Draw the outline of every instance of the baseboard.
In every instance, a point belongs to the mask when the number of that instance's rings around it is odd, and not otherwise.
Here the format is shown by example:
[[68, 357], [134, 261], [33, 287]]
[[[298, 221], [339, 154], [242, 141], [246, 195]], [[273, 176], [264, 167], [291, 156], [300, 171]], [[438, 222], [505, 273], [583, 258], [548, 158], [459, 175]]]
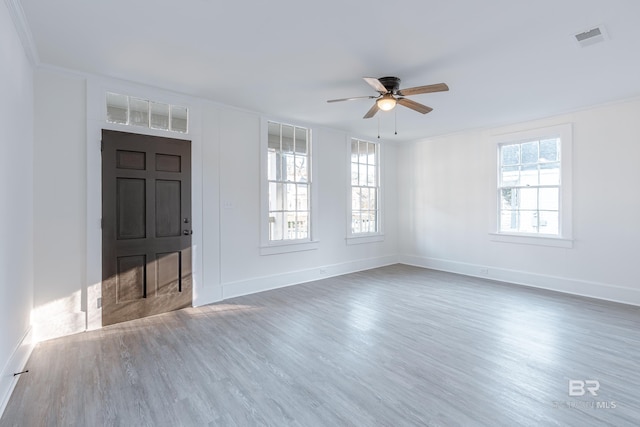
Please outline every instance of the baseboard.
[[402, 255], [398, 257], [400, 263], [420, 267], [494, 280], [513, 284], [539, 288], [575, 295], [638, 306], [640, 306], [640, 289], [635, 289], [609, 284], [562, 277], [553, 276], [521, 271], [440, 259], [421, 257], [413, 255]]
[[223, 285], [223, 299], [231, 298], [298, 284], [318, 280], [325, 278], [381, 267], [394, 264], [398, 262], [397, 256], [393, 255], [372, 258], [316, 267], [309, 269], [268, 276], [259, 277], [241, 281], [230, 282]]
[[23, 371], [32, 352], [35, 345], [32, 335], [32, 329], [30, 327], [17, 345], [4, 367], [0, 376], [0, 417], [1, 417], [9, 401], [11, 395], [17, 383], [19, 376], [14, 376], [14, 373]]

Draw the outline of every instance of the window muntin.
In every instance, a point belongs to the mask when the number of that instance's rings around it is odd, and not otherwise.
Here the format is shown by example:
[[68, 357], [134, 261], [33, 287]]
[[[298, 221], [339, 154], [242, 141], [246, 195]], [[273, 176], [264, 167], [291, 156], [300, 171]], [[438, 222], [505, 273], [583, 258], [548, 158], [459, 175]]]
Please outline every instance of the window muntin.
[[188, 133], [188, 108], [186, 107], [161, 103], [110, 92], [106, 92], [106, 121], [110, 123], [144, 127], [154, 129], [164, 130], [182, 133]]
[[498, 207], [498, 232], [503, 233], [561, 236], [561, 199], [562, 195], [561, 180], [561, 137], [546, 137], [511, 143], [498, 144], [499, 165], [498, 170]]
[[379, 144], [357, 139], [352, 139], [350, 146], [351, 179], [350, 186], [351, 202], [350, 217], [351, 221], [350, 236], [380, 233], [380, 212], [379, 208], [380, 200]]
[[268, 242], [279, 242], [299, 240], [306, 241], [311, 240], [311, 150], [310, 131], [306, 128], [269, 121], [267, 133], [268, 226]]

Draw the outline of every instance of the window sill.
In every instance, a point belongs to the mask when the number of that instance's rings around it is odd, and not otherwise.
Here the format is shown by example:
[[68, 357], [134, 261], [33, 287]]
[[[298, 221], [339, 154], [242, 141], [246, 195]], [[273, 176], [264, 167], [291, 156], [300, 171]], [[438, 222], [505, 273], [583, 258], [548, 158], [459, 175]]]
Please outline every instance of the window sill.
[[346, 245], [354, 245], [371, 243], [384, 241], [384, 234], [368, 234], [359, 236], [357, 235], [348, 236], [346, 239]]
[[501, 233], [489, 233], [491, 241], [506, 243], [520, 244], [564, 248], [573, 248], [573, 240], [571, 239], [557, 237], [547, 236], [521, 235]]
[[260, 247], [260, 255], [270, 255], [286, 253], [306, 251], [313, 250], [317, 250], [319, 247], [319, 241], [314, 241], [293, 242], [277, 243], [272, 243], [268, 245], [264, 245]]

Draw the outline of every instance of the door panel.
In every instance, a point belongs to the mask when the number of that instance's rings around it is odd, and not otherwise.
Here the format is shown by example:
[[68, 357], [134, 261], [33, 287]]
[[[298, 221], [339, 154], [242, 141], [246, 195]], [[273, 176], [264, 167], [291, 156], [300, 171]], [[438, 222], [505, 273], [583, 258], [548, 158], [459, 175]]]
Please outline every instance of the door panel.
[[103, 283], [102, 288], [103, 326], [191, 306], [192, 301], [191, 240], [191, 150], [189, 141], [103, 130], [102, 172], [103, 222]]

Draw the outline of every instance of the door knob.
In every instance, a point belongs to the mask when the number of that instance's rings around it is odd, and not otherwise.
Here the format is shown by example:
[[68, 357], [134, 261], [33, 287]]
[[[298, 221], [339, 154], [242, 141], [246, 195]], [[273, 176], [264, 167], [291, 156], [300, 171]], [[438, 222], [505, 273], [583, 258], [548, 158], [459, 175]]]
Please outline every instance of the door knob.
[[193, 231], [191, 230], [184, 230], [183, 233], [183, 235], [189, 235], [193, 234]]

